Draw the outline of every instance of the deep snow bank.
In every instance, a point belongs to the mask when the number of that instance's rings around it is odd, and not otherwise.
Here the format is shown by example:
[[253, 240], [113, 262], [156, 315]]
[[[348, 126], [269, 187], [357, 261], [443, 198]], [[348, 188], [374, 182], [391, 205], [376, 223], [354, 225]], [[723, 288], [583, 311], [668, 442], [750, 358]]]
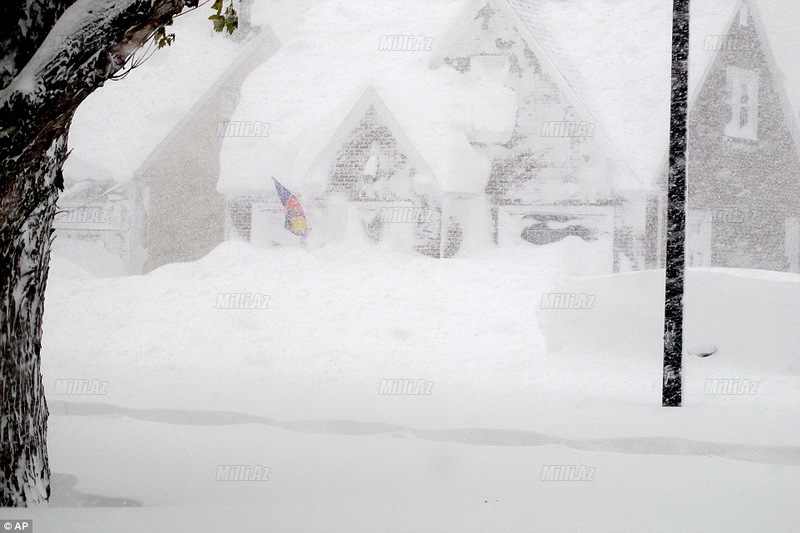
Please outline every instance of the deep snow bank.
[[[800, 375], [800, 275], [736, 269], [690, 269], [687, 275], [685, 299], [684, 348], [693, 353], [706, 346], [716, 346], [719, 350], [705, 362], [689, 360], [690, 364], [710, 366], [723, 364], [728, 369], [735, 368], [767, 374]], [[658, 353], [662, 350], [664, 271], [658, 270], [575, 280], [557, 284], [544, 294], [537, 308], [537, 320], [546, 340], [548, 352], [590, 353], [611, 359], [624, 358], [639, 359], [648, 354]]]
[[[711, 441], [786, 444], [797, 442], [800, 425], [800, 382], [796, 366], [798, 277], [760, 273], [723, 271], [693, 272], [688, 285], [688, 337], [719, 344], [720, 353], [706, 359], [686, 358], [685, 405], [701, 407], [664, 413], [660, 406], [662, 273], [650, 272], [566, 281], [563, 272], [578, 243], [566, 241], [537, 248], [527, 244], [500, 246], [466, 258], [439, 260], [397, 252], [386, 246], [338, 243], [307, 252], [301, 249], [257, 249], [241, 243], [225, 243], [197, 262], [168, 265], [143, 276], [102, 279], [66, 279], [56, 273], [48, 285], [43, 342], [43, 374], [50, 402], [92, 402], [129, 408], [228, 411], [282, 419], [312, 420], [337, 419], [391, 423], [413, 428], [495, 427], [519, 429], [576, 438], [670, 435]], [[592, 293], [594, 310], [538, 310], [544, 294], [554, 291]], [[758, 395], [704, 395], [705, 379], [759, 379]], [[434, 383], [430, 395], [380, 395], [381, 380], [418, 379]], [[107, 394], [54, 394], [59, 379], [107, 381]], [[219, 309], [217, 303], [228, 294], [262, 295], [259, 306]], [[544, 342], [551, 346], [558, 335], [562, 350], [548, 353]]]

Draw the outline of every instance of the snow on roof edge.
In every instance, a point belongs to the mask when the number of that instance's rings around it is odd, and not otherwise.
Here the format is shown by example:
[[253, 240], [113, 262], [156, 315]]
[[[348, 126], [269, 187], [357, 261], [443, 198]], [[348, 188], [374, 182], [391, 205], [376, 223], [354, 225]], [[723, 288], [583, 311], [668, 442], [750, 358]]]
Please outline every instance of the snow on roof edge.
[[375, 106], [377, 111], [384, 119], [400, 145], [414, 162], [419, 172], [430, 176], [436, 184], [440, 184], [438, 178], [421, 155], [414, 144], [408, 136], [405, 130], [371, 84], [364, 89], [359, 91], [361, 95], [354, 106], [350, 110], [345, 119], [340, 123], [335, 132], [308, 170], [308, 174], [313, 176], [335, 156], [336, 151], [370, 106]]
[[270, 26], [263, 27], [259, 26], [250, 28], [250, 35], [246, 36], [249, 41], [236, 57], [233, 63], [224, 70], [217, 79], [198, 99], [181, 119], [158, 143], [155, 148], [133, 173], [132, 179], [144, 175], [146, 170], [163, 152], [171, 141], [180, 134], [186, 126], [203, 107], [207, 102], [227, 81], [262, 43], [272, 42], [276, 45], [264, 51], [269, 56], [280, 48], [280, 43]]

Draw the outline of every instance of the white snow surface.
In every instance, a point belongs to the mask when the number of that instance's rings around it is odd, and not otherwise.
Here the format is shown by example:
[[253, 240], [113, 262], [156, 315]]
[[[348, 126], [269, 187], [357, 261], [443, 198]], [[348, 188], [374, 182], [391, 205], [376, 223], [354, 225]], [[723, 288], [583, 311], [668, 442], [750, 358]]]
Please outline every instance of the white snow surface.
[[[231, 426], [179, 425], [117, 417], [52, 416], [50, 426], [50, 457], [56, 472], [72, 472], [79, 480], [76, 491], [137, 500], [144, 506], [135, 508], [98, 508], [4, 509], [4, 517], [34, 518], [35, 531], [66, 533], [114, 533], [319, 532], [488, 532], [575, 532], [766, 531], [791, 533], [800, 519], [796, 503], [800, 494], [800, 468], [790, 466], [744, 462], [698, 455], [656, 455], [574, 450], [555, 443], [536, 446], [490, 446], [431, 441], [400, 433], [353, 436], [330, 431], [321, 434], [252, 424]], [[254, 464], [270, 466], [269, 481], [215, 482], [217, 464]], [[539, 480], [543, 464], [593, 465], [595, 481], [551, 482]]]
[[55, 239], [52, 249], [50, 265], [50, 275], [55, 278], [76, 279], [115, 277], [127, 275], [127, 269], [122, 259], [118, 256], [108, 251], [102, 243], [94, 243], [75, 240]]
[[[663, 270], [600, 276], [602, 265], [578, 260], [591, 256], [591, 245], [570, 237], [559, 243], [536, 247], [513, 240], [466, 257], [438, 260], [363, 243], [333, 243], [310, 251], [288, 248], [258, 249], [242, 243], [225, 243], [197, 262], [167, 265], [143, 276], [98, 279], [55, 250], [46, 296], [41, 362], [51, 415], [48, 434], [52, 472], [77, 476], [74, 489], [57, 477], [52, 509], [6, 509], [3, 517], [33, 518], [38, 532], [180, 531], [797, 531], [800, 511], [800, 275], [726, 269], [692, 269], [687, 279], [685, 347], [691, 353], [714, 345], [718, 351], [706, 358], [684, 355], [684, 407], [661, 408]], [[466, 132], [481, 125], [503, 128], [506, 90], [459, 77], [449, 69], [427, 70], [428, 53], [377, 51], [380, 34], [444, 35], [463, 2], [303, 2], [311, 11], [302, 17], [284, 1], [275, 3], [276, 32], [287, 45], [247, 80], [235, 119], [270, 122], [270, 137], [225, 139], [220, 190], [271, 186], [270, 174], [291, 187], [304, 181], [306, 171], [366, 87], [373, 86], [438, 176], [453, 174], [451, 165], [482, 165], [467, 154]], [[666, 153], [665, 93], [660, 80], [669, 31], [658, 25], [669, 8], [645, 2], [598, 0], [596, 12], [573, 0], [541, 4], [555, 43], [580, 69], [605, 129], [639, 172], [654, 171]], [[227, 66], [241, 46], [212, 33], [203, 9], [176, 22], [177, 41], [127, 78], [98, 91], [80, 108], [71, 133], [72, 169], [85, 177], [129, 179], [158, 143], [213, 81], [207, 73]], [[800, 7], [759, 2], [794, 106], [799, 93], [789, 41]], [[218, 465], [264, 465], [271, 468], [268, 482], [216, 482]], [[589, 465], [597, 471], [592, 482], [545, 482], [540, 477], [544, 465]], [[388, 379], [421, 380], [432, 383], [431, 395], [380, 395], [380, 381]], [[214, 306], [223, 292], [267, 295], [268, 309], [218, 309]], [[541, 309], [542, 296], [553, 292], [592, 296], [592, 308]], [[55, 395], [56, 381], [73, 379], [106, 382], [103, 395]], [[747, 394], [707, 394], [708, 380], [747, 383]], [[72, 508], [102, 502], [107, 497], [142, 503], [142, 508]], [[699, 0], [693, 5], [722, 12], [732, 1]], [[693, 32], [693, 40], [725, 31], [710, 26]], [[254, 20], [271, 14], [264, 3], [254, 8]], [[471, 187], [469, 177], [446, 187]], [[468, 110], [478, 103], [494, 112]]]
[[575, 86], [581, 99], [640, 181], [649, 184], [661, 169], [662, 159], [668, 150], [670, 118], [670, 81], [672, 4], [668, 2], [644, 2], [636, 0], [604, 0], [593, 2], [589, 10], [584, 2], [567, 1], [563, 2], [535, 1], [539, 23], [547, 29], [551, 47], [560, 51], [573, 67], [577, 77], [564, 70], [568, 83]]
[[[52, 471], [77, 476], [77, 492], [138, 501], [144, 508], [80, 510], [61, 507], [25, 515], [60, 531], [114, 531], [216, 531], [224, 524], [236, 531], [390, 530], [459, 531], [597, 530], [626, 531], [717, 530], [791, 531], [798, 518], [800, 395], [800, 275], [724, 269], [690, 270], [687, 285], [686, 345], [717, 344], [719, 351], [707, 359], [685, 356], [684, 408], [660, 407], [662, 271], [593, 277], [588, 270], [564, 270], [585, 243], [573, 238], [541, 248], [513, 242], [467, 259], [435, 260], [366, 244], [329, 245], [310, 252], [297, 249], [257, 249], [242, 243], [225, 243], [197, 262], [164, 266], [144, 276], [84, 280], [55, 269], [48, 284], [43, 345], [43, 373], [51, 411], [50, 440]], [[215, 482], [216, 467], [227, 463], [270, 466], [268, 482]], [[594, 482], [541, 482], [542, 467], [549, 464], [588, 465], [597, 470]], [[543, 293], [554, 291], [595, 295], [593, 309], [539, 309]], [[214, 309], [219, 293], [258, 293], [270, 296], [268, 309]], [[57, 378], [107, 381], [106, 395], [54, 395]], [[431, 395], [379, 395], [382, 378], [432, 381]], [[703, 392], [708, 378], [758, 382], [754, 395], [710, 395]], [[63, 483], [56, 486], [57, 505], [87, 505]], [[669, 520], [657, 519], [667, 504]]]
[[[47, 383], [77, 375], [110, 381], [107, 403], [139, 408], [218, 409], [283, 418], [343, 418], [438, 428], [484, 425], [555, 431], [563, 412], [542, 410], [543, 405], [586, 403], [586, 413], [606, 409], [595, 404], [596, 396], [644, 408], [658, 405], [660, 391], [663, 271], [654, 271], [566, 281], [565, 276], [592, 273], [564, 268], [585, 244], [576, 237], [542, 247], [513, 243], [469, 258], [440, 261], [361, 243], [329, 245], [311, 252], [286, 249], [261, 250], [242, 243], [225, 243], [198, 262], [164, 266], [145, 276], [86, 280], [51, 279], [48, 289], [43, 352]], [[783, 395], [798, 392], [800, 334], [795, 326], [800, 313], [800, 277], [791, 274], [759, 276], [748, 271], [691, 270], [687, 290], [687, 345], [717, 343], [720, 353], [707, 359], [691, 358], [686, 361], [690, 391], [716, 372], [778, 380], [756, 397], [758, 405], [787, 406]], [[426, 400], [424, 412], [376, 395], [381, 378], [433, 380], [436, 393]], [[596, 294], [595, 309], [541, 310], [541, 296], [545, 291]], [[219, 293], [257, 293], [269, 296], [269, 309], [215, 309]], [[638, 434], [654, 429], [621, 419], [618, 425], [599, 424], [593, 431]], [[763, 435], [732, 433], [728, 438], [755, 442], [775, 438], [784, 430]], [[668, 433], [703, 431], [704, 424], [673, 429]], [[783, 441], [797, 437], [796, 429], [786, 429]], [[701, 394], [686, 401], [710, 402]], [[569, 429], [572, 436], [584, 434], [578, 426]], [[747, 294], [735, 301], [737, 287]], [[517, 409], [503, 408], [520, 399]]]

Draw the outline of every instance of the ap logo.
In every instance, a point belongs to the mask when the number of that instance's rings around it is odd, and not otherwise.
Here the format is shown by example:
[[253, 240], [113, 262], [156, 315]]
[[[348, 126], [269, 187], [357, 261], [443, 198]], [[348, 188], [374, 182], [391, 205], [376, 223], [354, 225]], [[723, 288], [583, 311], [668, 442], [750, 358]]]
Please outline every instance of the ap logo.
[[6, 531], [24, 531], [28, 533], [33, 531], [32, 525], [32, 521], [28, 520], [7, 520], [3, 522], [3, 529]]

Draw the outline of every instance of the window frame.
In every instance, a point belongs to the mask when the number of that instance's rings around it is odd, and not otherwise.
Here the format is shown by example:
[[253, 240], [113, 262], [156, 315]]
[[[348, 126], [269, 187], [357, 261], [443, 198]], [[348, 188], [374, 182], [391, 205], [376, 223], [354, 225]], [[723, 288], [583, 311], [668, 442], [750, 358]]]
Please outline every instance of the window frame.
[[[740, 67], [729, 65], [726, 71], [726, 85], [728, 100], [732, 114], [731, 121], [725, 125], [725, 135], [729, 137], [753, 141], [758, 141], [759, 107], [759, 98], [760, 82], [758, 72]], [[741, 122], [746, 113], [748, 124], [742, 126]], [[748, 100], [745, 104], [742, 100], [743, 96], [747, 96]], [[741, 89], [745, 88], [747, 94]]]

